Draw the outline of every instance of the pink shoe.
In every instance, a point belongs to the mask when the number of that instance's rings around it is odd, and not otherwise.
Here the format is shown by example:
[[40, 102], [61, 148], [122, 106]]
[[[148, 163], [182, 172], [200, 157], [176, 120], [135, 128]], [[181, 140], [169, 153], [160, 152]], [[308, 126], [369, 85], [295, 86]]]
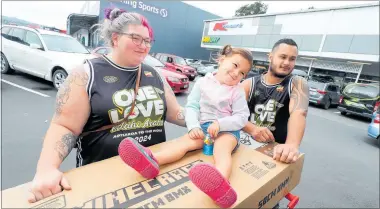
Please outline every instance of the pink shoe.
[[231, 186], [227, 179], [225, 179], [219, 171], [213, 166], [209, 164], [203, 163], [199, 163], [189, 170], [189, 177], [192, 182], [202, 191], [210, 197], [219, 206], [223, 208], [229, 208], [235, 203], [237, 199], [237, 195], [235, 191]]
[[144, 177], [148, 179], [155, 178], [159, 173], [159, 166], [157, 161], [154, 157], [152, 153], [149, 149], [142, 146], [132, 138], [125, 138], [119, 145], [118, 149], [119, 155], [124, 162], [128, 165], [133, 168], [138, 172]]

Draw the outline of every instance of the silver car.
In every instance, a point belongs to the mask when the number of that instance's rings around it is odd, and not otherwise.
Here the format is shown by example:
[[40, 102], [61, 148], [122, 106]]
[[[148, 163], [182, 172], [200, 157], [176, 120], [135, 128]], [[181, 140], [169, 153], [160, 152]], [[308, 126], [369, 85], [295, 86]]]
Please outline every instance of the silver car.
[[198, 75], [204, 76], [208, 73], [212, 73], [218, 70], [218, 65], [214, 65], [212, 64], [210, 65], [202, 66], [198, 67], [198, 71], [197, 69]]
[[325, 83], [312, 80], [308, 80], [309, 88], [309, 102], [323, 107], [325, 109], [329, 109], [331, 105], [339, 105], [339, 101], [341, 93], [340, 92], [340, 88], [338, 84], [330, 83]]

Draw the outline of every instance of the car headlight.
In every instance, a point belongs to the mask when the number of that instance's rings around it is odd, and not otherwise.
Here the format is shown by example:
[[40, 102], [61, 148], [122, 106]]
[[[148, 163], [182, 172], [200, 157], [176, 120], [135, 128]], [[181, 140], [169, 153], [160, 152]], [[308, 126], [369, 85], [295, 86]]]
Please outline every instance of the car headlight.
[[179, 82], [181, 81], [177, 78], [173, 77], [167, 77], [167, 80], [173, 82]]

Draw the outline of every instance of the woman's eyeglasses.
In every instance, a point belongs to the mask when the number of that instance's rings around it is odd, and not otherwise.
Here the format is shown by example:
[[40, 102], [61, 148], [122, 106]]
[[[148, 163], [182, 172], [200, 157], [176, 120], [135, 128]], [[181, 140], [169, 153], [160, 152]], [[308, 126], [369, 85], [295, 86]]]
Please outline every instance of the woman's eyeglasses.
[[134, 44], [139, 45], [141, 45], [143, 41], [145, 45], [145, 46], [149, 48], [151, 48], [153, 44], [154, 40], [152, 40], [148, 38], [145, 39], [141, 36], [137, 34], [129, 33], [121, 33], [121, 34], [129, 36], [132, 40]]

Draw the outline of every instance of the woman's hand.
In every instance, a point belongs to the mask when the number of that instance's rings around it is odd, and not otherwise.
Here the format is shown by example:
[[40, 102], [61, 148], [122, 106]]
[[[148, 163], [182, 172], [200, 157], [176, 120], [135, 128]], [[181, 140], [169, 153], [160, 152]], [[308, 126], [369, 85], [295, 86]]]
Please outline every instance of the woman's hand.
[[31, 185], [30, 189], [28, 193], [28, 202], [33, 203], [43, 199], [61, 192], [62, 190], [63, 189], [68, 190], [72, 189], [68, 181], [64, 176], [62, 172], [56, 168], [48, 168], [50, 169], [45, 169], [37, 171]]

